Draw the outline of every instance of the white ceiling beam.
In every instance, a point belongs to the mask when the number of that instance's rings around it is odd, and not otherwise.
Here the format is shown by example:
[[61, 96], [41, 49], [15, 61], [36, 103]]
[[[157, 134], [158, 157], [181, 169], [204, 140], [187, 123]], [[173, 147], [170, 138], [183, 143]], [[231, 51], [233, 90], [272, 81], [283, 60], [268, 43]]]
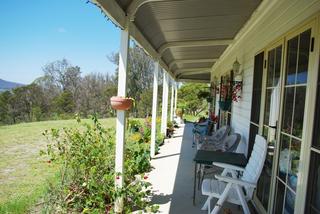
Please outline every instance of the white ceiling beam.
[[134, 22], [135, 16], [140, 7], [144, 5], [145, 4], [152, 2], [157, 2], [168, 1], [170, 0], [133, 0], [128, 7], [126, 12], [132, 22], [133, 20]]
[[210, 70], [204, 70], [200, 71], [193, 71], [181, 73], [181, 75], [190, 75], [199, 74], [210, 73]]
[[193, 73], [191, 74], [202, 73], [206, 73], [211, 72], [210, 68], [185, 68], [183, 69], [177, 69], [175, 72], [175, 76], [177, 76], [181, 74], [188, 74], [186, 73], [190, 74]]
[[193, 79], [178, 79], [178, 82], [185, 82], [200, 83], [210, 83], [210, 80], [206, 80], [196, 79], [197, 80]]
[[217, 58], [213, 58], [215, 59], [189, 59], [173, 60], [169, 65], [169, 69], [170, 69], [174, 66], [172, 65], [179, 64], [185, 64], [198, 63], [202, 63], [215, 62], [219, 59]]
[[182, 41], [170, 42], [166, 43], [161, 46], [160, 47], [157, 52], [161, 55], [168, 49], [170, 48], [181, 47], [196, 47], [211, 46], [229, 45], [234, 41], [231, 39], [219, 39], [217, 40], [207, 40], [189, 41]]

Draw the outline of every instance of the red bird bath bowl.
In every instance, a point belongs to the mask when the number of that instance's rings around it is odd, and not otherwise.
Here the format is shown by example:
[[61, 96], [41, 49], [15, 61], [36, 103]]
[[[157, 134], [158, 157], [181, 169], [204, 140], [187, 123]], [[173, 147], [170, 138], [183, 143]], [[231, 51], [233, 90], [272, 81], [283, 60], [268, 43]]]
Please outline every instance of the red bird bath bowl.
[[110, 98], [112, 108], [116, 110], [129, 110], [131, 108], [133, 101], [133, 99], [131, 98], [127, 98], [116, 96], [114, 96]]

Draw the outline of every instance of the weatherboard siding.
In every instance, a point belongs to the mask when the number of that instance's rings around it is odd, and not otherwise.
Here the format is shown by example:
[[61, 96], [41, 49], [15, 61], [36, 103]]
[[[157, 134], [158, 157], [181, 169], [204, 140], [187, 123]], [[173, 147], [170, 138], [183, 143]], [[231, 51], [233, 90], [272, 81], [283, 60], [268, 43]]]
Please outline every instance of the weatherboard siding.
[[[265, 7], [259, 7], [252, 17], [252, 18], [240, 33], [244, 33], [244, 36], [228, 48], [222, 56], [220, 61], [213, 67], [213, 71], [211, 77], [217, 76], [218, 77], [229, 72], [232, 68], [232, 65], [236, 58], [237, 58], [241, 65], [241, 70], [243, 70], [243, 82], [242, 99], [237, 103], [233, 103], [231, 124], [233, 131], [242, 135], [242, 142], [248, 144], [251, 107], [253, 80], [253, 74], [254, 56], [268, 46], [277, 41], [285, 33], [298, 26], [314, 14], [320, 10], [320, 1], [316, 0], [285, 0], [281, 1], [277, 1], [273, 6], [262, 18], [258, 18], [263, 12], [267, 4], [261, 5]], [[255, 19], [259, 20], [249, 29], [250, 24], [254, 23]]]

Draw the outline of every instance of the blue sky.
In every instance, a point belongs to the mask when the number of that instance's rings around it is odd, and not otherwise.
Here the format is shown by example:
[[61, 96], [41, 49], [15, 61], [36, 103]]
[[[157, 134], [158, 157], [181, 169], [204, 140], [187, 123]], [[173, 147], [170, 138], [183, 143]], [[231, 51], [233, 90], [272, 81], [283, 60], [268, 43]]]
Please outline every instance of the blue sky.
[[42, 67], [47, 63], [64, 58], [68, 59], [72, 65], [79, 65], [83, 74], [94, 72], [109, 73], [113, 73], [115, 69], [114, 65], [108, 61], [107, 56], [113, 52], [118, 52], [120, 41], [120, 30], [117, 28], [101, 14], [99, 9], [95, 6], [91, 4], [86, 4], [86, 0], [2, 0], [0, 7], [0, 78], [6, 80], [28, 84], [43, 74]]

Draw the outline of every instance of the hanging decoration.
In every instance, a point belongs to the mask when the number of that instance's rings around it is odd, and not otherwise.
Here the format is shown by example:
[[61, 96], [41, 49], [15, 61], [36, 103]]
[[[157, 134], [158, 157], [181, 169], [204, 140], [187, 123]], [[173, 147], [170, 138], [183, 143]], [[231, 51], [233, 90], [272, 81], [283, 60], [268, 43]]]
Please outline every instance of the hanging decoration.
[[232, 84], [232, 101], [237, 102], [239, 102], [241, 98], [242, 88], [242, 82], [243, 84], [242, 77], [242, 71], [240, 69], [240, 64], [237, 59], [236, 60], [233, 64], [233, 71], [235, 76], [233, 81]]
[[241, 98], [242, 86], [242, 82], [234, 82], [232, 92], [232, 100], [235, 102], [239, 102]]
[[111, 19], [108, 17], [106, 13], [105, 13], [100, 5], [94, 1], [90, 0], [86, 0], [86, 3], [89, 4], [89, 3], [93, 5], [94, 5], [100, 9], [101, 14], [103, 14], [105, 18], [113, 24], [115, 24], [113, 25], [117, 28], [121, 28], [119, 29], [123, 30], [123, 28], [117, 24]]

